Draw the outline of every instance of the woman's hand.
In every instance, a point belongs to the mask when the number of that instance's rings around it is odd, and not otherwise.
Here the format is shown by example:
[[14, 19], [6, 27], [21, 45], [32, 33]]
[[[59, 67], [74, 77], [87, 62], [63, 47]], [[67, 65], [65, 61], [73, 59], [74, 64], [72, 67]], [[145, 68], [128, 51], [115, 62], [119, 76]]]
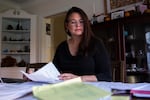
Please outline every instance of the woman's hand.
[[81, 80], [84, 82], [97, 82], [98, 81], [95, 75], [86, 75], [80, 76], [69, 73], [64, 73], [58, 76], [60, 80], [65, 80], [63, 81], [67, 80], [79, 77], [81, 77]]
[[82, 76], [81, 77], [82, 81], [85, 82], [97, 82], [98, 81], [95, 75], [84, 75]]
[[64, 73], [58, 76], [60, 80], [67, 80], [79, 77], [79, 76], [69, 73]]

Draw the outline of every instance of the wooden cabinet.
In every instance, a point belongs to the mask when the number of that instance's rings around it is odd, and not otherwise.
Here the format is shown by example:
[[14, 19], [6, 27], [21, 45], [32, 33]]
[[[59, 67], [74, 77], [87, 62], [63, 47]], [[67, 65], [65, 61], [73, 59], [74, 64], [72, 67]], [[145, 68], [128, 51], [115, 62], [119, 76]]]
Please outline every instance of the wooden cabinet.
[[110, 58], [112, 62], [112, 71], [113, 81], [125, 81], [125, 73], [124, 66], [125, 68], [124, 60], [125, 62], [124, 56], [122, 56], [123, 51], [124, 53], [123, 44], [123, 35], [119, 33], [123, 30], [120, 29], [120, 25], [122, 26], [119, 22], [118, 18], [117, 20], [115, 20], [107, 22], [98, 23], [93, 25], [92, 26], [93, 31], [97, 37], [100, 37], [103, 41], [108, 52], [110, 56]]
[[[133, 17], [127, 18], [126, 17], [123, 21], [123, 32], [125, 40], [125, 52], [126, 62], [127, 82], [145, 82], [143, 81], [149, 82], [149, 74], [150, 68], [149, 63], [150, 65], [150, 56], [149, 54], [150, 50], [150, 46], [148, 42], [150, 37], [149, 38], [150, 32], [150, 15], [148, 14], [144, 14], [146, 15], [141, 15]], [[147, 78], [144, 77], [146, 76]], [[132, 76], [132, 80], [131, 78]]]
[[120, 35], [118, 31], [119, 31], [119, 27], [118, 29], [119, 25], [118, 27], [119, 23], [116, 21], [111, 21], [107, 22], [104, 22], [96, 24], [95, 23], [92, 27], [93, 31], [97, 37], [100, 37], [103, 41], [110, 55], [112, 61], [116, 61], [121, 60], [121, 51], [120, 44], [122, 41], [120, 39]]
[[[114, 69], [116, 70], [115, 77], [116, 77], [114, 81], [119, 81], [130, 82], [128, 79], [128, 72], [136, 73], [138, 72], [142, 73], [140, 72], [148, 73], [148, 69], [150, 68], [150, 63], [149, 59], [150, 55], [150, 45], [145, 41], [150, 40], [147, 38], [146, 40], [146, 34], [150, 32], [150, 16], [149, 14], [145, 14], [143, 15], [133, 16], [117, 19], [107, 22], [98, 23], [91, 26], [96, 36], [100, 37], [103, 41], [110, 55], [110, 56], [112, 63], [112, 69]], [[123, 68], [120, 68], [114, 67], [114, 62], [122, 62], [123, 64], [119, 66]], [[140, 82], [140, 80], [135, 81], [138, 82]], [[150, 35], [148, 35], [149, 37], [150, 39]], [[147, 81], [149, 80], [144, 80]]]
[[[12, 10], [7, 11], [1, 14], [0, 15], [0, 37], [1, 35], [0, 42], [0, 47], [1, 53], [0, 57], [1, 61], [1, 66], [3, 67], [7, 67], [8, 64], [10, 68], [11, 64], [10, 66], [7, 62], [5, 62], [3, 61], [7, 61], [7, 58], [8, 56], [9, 60], [10, 60], [10, 58], [14, 59], [14, 65], [12, 60], [12, 62], [12, 66], [19, 66], [23, 67], [26, 64], [32, 62], [36, 62], [37, 49], [36, 38], [37, 37], [36, 32], [36, 16], [34, 15], [29, 14], [22, 10], [16, 10], [12, 9]], [[9, 61], [8, 61], [10, 63], [11, 61]], [[5, 59], [6, 57], [6, 60], [3, 59]]]

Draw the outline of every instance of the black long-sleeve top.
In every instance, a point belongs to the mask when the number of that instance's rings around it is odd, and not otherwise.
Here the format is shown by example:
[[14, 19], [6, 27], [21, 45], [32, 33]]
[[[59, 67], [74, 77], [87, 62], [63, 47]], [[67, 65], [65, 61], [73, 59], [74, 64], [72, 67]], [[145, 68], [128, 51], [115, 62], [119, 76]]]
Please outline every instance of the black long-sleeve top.
[[54, 65], [57, 67], [60, 72], [65, 73], [71, 73], [77, 75], [95, 75], [97, 77], [98, 81], [111, 81], [111, 71], [110, 60], [106, 50], [102, 42], [98, 40], [95, 42], [95, 46], [92, 52], [87, 56], [83, 56], [79, 55], [75, 56], [72, 56], [69, 50], [69, 48], [67, 42], [67, 41], [62, 42], [57, 48], [53, 61]]

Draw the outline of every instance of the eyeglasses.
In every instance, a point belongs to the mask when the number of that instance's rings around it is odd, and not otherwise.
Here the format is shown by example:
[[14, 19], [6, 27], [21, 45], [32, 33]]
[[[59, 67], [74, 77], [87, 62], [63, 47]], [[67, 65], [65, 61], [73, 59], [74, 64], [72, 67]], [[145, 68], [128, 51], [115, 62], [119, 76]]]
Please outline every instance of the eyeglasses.
[[71, 20], [70, 19], [69, 24], [73, 26], [77, 26], [78, 25], [83, 26], [84, 22], [83, 20], [75, 21], [77, 20]]

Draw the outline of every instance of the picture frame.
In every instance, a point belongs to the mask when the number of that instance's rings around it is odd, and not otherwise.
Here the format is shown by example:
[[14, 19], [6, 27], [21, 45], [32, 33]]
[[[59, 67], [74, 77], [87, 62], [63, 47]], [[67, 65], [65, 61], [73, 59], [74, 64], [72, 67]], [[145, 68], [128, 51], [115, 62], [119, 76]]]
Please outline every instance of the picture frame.
[[111, 13], [111, 19], [113, 20], [114, 19], [123, 18], [124, 16], [124, 11], [122, 10], [114, 12]]
[[48, 23], [46, 23], [46, 34], [48, 35], [52, 34], [50, 33], [51, 29], [51, 25]]
[[107, 8], [105, 9], [107, 9], [107, 13], [115, 12], [116, 11], [121, 10], [125, 10], [123, 9], [127, 8], [131, 7], [129, 8], [134, 7], [143, 3], [144, 0], [107, 0], [105, 1], [106, 3]]

